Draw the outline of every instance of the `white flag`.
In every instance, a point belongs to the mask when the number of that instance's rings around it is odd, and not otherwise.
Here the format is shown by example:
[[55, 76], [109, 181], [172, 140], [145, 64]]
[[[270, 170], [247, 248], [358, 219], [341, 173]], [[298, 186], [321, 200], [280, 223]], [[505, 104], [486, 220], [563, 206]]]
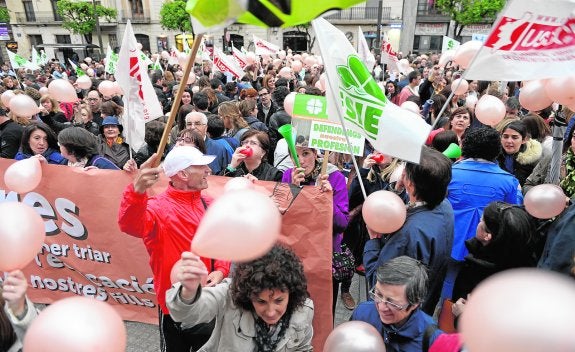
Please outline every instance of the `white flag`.
[[452, 38], [447, 36], [443, 36], [442, 49], [442, 53], [443, 53], [448, 50], [456, 50], [461, 44], [460, 42]]
[[191, 54], [191, 49], [188, 42], [187, 38], [187, 34], [185, 33], [182, 34], [183, 46], [183, 52], [188, 55]]
[[126, 138], [129, 145], [136, 151], [144, 144], [145, 123], [163, 116], [162, 108], [160, 104], [147, 72], [147, 65], [141, 60], [137, 46], [137, 42], [132, 29], [131, 22], [128, 20], [124, 34], [117, 67], [116, 80], [125, 93], [123, 97], [124, 105], [126, 112], [124, 116], [124, 124], [127, 131]]
[[243, 70], [236, 62], [232, 57], [226, 55], [218, 48], [214, 47], [214, 58], [213, 62], [214, 64], [213, 68], [218, 70], [222, 72], [222, 73], [229, 72], [240, 79], [245, 73]]
[[233, 56], [236, 61], [243, 70], [247, 65], [247, 60], [246, 56], [243, 52], [238, 49], [234, 47], [233, 42], [232, 43], [232, 50]]
[[144, 53], [140, 50], [138, 52], [139, 59], [142, 61], [146, 68], [151, 65], [153, 65], [153, 61]]
[[43, 58], [42, 57], [38, 52], [34, 46], [32, 46], [32, 63], [37, 64], [35, 65], [41, 66], [45, 65], [45, 62], [43, 62]]
[[105, 61], [105, 72], [109, 73], [110, 74], [115, 74], [117, 66], [118, 60], [118, 54], [115, 53], [112, 49], [108, 43]]
[[266, 41], [254, 35], [253, 34], [253, 38], [255, 49], [255, 54], [258, 55], [263, 55], [265, 54], [272, 55], [276, 54], [279, 50], [279, 47], [276, 45]]
[[175, 65], [179, 64], [178, 56], [180, 53], [180, 52], [177, 48], [173, 47], [170, 52], [170, 55], [168, 59], [168, 65]]
[[573, 33], [575, 29], [575, 17], [569, 14], [575, 13], [575, 2], [559, 0], [553, 1], [521, 0], [511, 1], [495, 23], [483, 46], [478, 52], [474, 60], [464, 74], [465, 79], [508, 81], [518, 81], [570, 76], [575, 74], [575, 42]]
[[164, 71], [160, 62], [160, 55], [157, 55], [156, 59], [153, 65], [152, 64], [152, 69], [157, 71], [157, 70], [161, 71], [162, 75], [164, 74]]
[[398, 65], [398, 61], [397, 53], [393, 49], [388, 39], [384, 36], [382, 40], [381, 49], [381, 64], [388, 64], [388, 70], [398, 72], [399, 74], [400, 70]]
[[357, 51], [359, 56], [364, 62], [370, 71], [373, 70], [376, 63], [375, 57], [372, 52], [371, 52], [364, 35], [362, 31], [361, 27], [358, 27], [358, 36]]
[[24, 68], [34, 70], [38, 70], [41, 68], [36, 64], [31, 62], [21, 56], [17, 54], [12, 52], [11, 50], [7, 50], [7, 51], [11, 65], [13, 69]]
[[324, 62], [327, 78], [327, 88], [326, 93], [328, 114], [329, 120], [340, 123], [345, 123], [345, 127], [366, 137], [379, 152], [411, 162], [419, 163], [420, 159], [421, 149], [429, 133], [431, 128], [419, 115], [401, 108], [390, 102], [373, 78], [365, 65], [361, 60], [344, 34], [324, 19], [319, 18], [312, 21]]

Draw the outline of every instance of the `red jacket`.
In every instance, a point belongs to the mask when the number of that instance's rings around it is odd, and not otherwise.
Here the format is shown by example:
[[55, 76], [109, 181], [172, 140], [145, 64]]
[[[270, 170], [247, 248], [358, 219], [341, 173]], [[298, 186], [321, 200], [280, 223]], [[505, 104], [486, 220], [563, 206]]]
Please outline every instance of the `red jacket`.
[[[150, 264], [154, 277], [154, 286], [157, 296], [158, 303], [165, 314], [169, 314], [165, 301], [165, 293], [171, 286], [170, 275], [172, 267], [180, 259], [182, 251], [190, 251], [191, 243], [200, 221], [206, 211], [201, 199], [201, 191], [180, 191], [169, 185], [166, 191], [154, 197], [138, 193], [134, 189], [133, 184], [129, 184], [125, 189], [119, 210], [118, 223], [123, 232], [136, 237], [142, 238], [150, 256]], [[226, 278], [229, 272], [231, 262], [215, 260], [212, 268], [211, 258], [201, 258], [210, 272], [220, 270]]]

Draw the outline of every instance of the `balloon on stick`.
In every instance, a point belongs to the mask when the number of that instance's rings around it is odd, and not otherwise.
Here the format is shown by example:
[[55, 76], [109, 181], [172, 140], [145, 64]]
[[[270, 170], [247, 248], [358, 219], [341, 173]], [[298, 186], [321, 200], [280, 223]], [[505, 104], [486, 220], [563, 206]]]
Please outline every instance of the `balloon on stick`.
[[23, 269], [27, 264], [33, 260], [40, 250], [45, 239], [45, 232], [44, 221], [40, 215], [31, 207], [23, 203], [6, 201], [0, 204], [0, 271], [5, 271], [7, 272], [18, 269]]
[[[575, 282], [565, 276], [548, 271], [533, 269], [515, 269], [501, 272], [486, 279], [477, 286], [467, 300], [465, 310], [460, 319], [461, 336], [466, 349], [470, 351], [509, 352], [565, 351], [575, 351], [575, 339], [573, 333], [575, 321]], [[560, 302], [560, 309], [553, 309], [550, 302]]]
[[550, 219], [560, 214], [565, 208], [567, 204], [567, 198], [560, 186], [552, 184], [542, 184], [533, 187], [525, 194], [524, 204], [527, 212], [536, 218], [541, 219]]
[[16, 162], [9, 166], [4, 173], [4, 182], [9, 190], [12, 190], [20, 194], [27, 193], [35, 189], [41, 181], [42, 177], [42, 169], [40, 164], [40, 160], [36, 157], [31, 157]]
[[28, 352], [97, 352], [101, 351], [114, 352], [123, 352], [126, 348], [126, 329], [122, 319], [111, 305], [92, 298], [80, 297], [72, 297], [60, 300], [54, 303], [41, 312], [28, 329], [24, 339], [24, 350]]
[[204, 257], [233, 261], [248, 261], [259, 257], [268, 252], [278, 239], [281, 229], [281, 216], [274, 202], [265, 194], [252, 190], [237, 190], [232, 192], [226, 192], [212, 203], [202, 219], [192, 242], [192, 251]]
[[480, 98], [475, 107], [475, 114], [479, 121], [486, 125], [493, 126], [500, 122], [504, 118], [506, 113], [506, 109], [504, 104], [499, 98], [489, 95], [485, 95]]
[[325, 342], [323, 352], [385, 352], [386, 348], [380, 333], [371, 325], [362, 321], [348, 321], [339, 325], [330, 333]]
[[365, 201], [362, 210], [362, 215], [367, 227], [379, 233], [389, 234], [398, 230], [402, 227], [406, 219], [406, 206], [399, 196], [392, 192], [388, 191], [378, 191], [369, 195]]

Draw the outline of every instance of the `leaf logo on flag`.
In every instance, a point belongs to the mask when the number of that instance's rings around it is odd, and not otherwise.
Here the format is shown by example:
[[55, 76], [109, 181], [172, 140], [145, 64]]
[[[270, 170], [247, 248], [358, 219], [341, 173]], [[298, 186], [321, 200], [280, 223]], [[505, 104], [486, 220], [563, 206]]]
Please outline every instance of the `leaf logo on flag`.
[[18, 65], [20, 66], [24, 66], [27, 62], [28, 61], [19, 55], [17, 53], [15, 56], [15, 60]]
[[382, 114], [382, 110], [388, 101], [384, 94], [371, 75], [365, 65], [357, 55], [349, 55], [346, 67], [342, 65], [337, 66], [337, 72], [340, 82], [339, 98], [345, 113], [344, 118], [348, 121], [365, 130], [369, 137], [376, 138], [378, 132], [379, 118]]

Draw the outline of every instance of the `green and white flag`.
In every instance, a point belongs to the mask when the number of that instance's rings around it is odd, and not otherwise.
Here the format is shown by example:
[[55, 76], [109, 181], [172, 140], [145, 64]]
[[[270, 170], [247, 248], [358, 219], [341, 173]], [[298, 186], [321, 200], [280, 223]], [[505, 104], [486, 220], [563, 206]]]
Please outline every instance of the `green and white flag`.
[[45, 53], [42, 49], [42, 54], [39, 54], [37, 50], [36, 50], [34, 46], [32, 46], [32, 63], [38, 65], [38, 66], [42, 66], [46, 64], [48, 62], [44, 60], [48, 59], [47, 58]]
[[185, 33], [182, 34], [183, 42], [182, 41], [183, 48], [183, 52], [187, 55], [191, 54], [191, 49], [188, 42], [187, 38], [187, 34]]
[[7, 50], [7, 51], [11, 65], [13, 69], [24, 68], [34, 70], [39, 70], [40, 68], [38, 65], [29, 61], [23, 57], [9, 50]]
[[85, 72], [72, 61], [69, 58], [68, 60], [69, 62], [75, 72], [77, 77], [85, 76], [86, 74]]
[[160, 63], [160, 55], [157, 55], [155, 62], [152, 65], [152, 70], [156, 71], [158, 70], [162, 71], [161, 72], [163, 76], [164, 71]]
[[454, 39], [447, 36], [443, 36], [442, 47], [442, 53], [448, 50], [456, 50], [461, 44], [460, 42]]
[[401, 108], [389, 101], [349, 42], [344, 33], [321, 17], [312, 21], [324, 62], [327, 79], [327, 86], [326, 95], [329, 120], [345, 124], [346, 128], [359, 133], [367, 138], [376, 150], [382, 153], [408, 161], [416, 163], [420, 161], [421, 148], [427, 137], [431, 128], [420, 115]]
[[144, 63], [145, 67], [147, 67], [151, 65], [153, 65], [153, 61], [144, 53], [140, 50], [139, 51], [138, 55], [140, 60], [140, 61]]
[[105, 72], [111, 74], [115, 74], [116, 72], [117, 65], [118, 63], [119, 55], [113, 51], [109, 44], [108, 43], [107, 50], [105, 61]]

